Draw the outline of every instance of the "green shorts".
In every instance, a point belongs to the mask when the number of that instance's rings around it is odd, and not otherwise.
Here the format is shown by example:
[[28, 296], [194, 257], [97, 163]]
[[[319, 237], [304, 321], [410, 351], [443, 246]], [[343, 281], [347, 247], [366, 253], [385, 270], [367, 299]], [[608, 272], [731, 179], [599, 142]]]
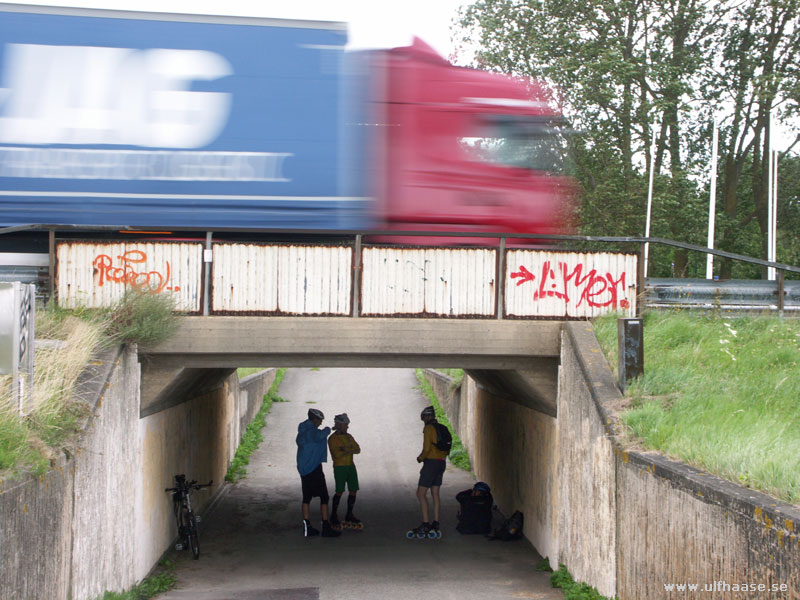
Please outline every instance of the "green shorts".
[[338, 494], [343, 493], [345, 489], [345, 483], [350, 492], [355, 492], [359, 490], [357, 471], [355, 465], [348, 465], [344, 466], [334, 466], [335, 492]]

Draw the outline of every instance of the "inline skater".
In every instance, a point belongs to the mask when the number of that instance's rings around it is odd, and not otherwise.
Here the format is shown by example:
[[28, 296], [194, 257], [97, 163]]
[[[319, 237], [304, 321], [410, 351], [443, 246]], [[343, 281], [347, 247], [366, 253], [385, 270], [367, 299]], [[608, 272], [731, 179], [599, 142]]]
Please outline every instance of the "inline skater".
[[[441, 450], [437, 447], [438, 436], [436, 427], [437, 423], [434, 406], [427, 406], [421, 413], [420, 419], [424, 422], [423, 435], [423, 448], [416, 461], [422, 463], [416, 496], [419, 502], [422, 515], [422, 521], [421, 525], [408, 532], [407, 537], [411, 538], [415, 536], [420, 537], [430, 536], [431, 531], [437, 537], [441, 537], [439, 520], [440, 516], [440, 488], [442, 484], [443, 474], [446, 468], [446, 458], [449, 451]], [[433, 519], [431, 522], [427, 494], [429, 490], [433, 501]]]
[[339, 537], [340, 532], [333, 530], [328, 519], [328, 502], [329, 498], [322, 463], [327, 461], [327, 449], [326, 440], [331, 431], [330, 427], [319, 429], [324, 417], [322, 411], [313, 408], [308, 410], [308, 419], [299, 424], [296, 439], [297, 447], [297, 468], [301, 477], [302, 493], [302, 501], [301, 505], [305, 538], [320, 535], [320, 531], [312, 526], [310, 520], [310, 502], [312, 498], [319, 497], [322, 523], [322, 529], [321, 536], [326, 537]]
[[[345, 412], [334, 417], [334, 433], [327, 439], [333, 462], [335, 485], [335, 493], [332, 504], [330, 519], [332, 527], [339, 529], [344, 525], [344, 527], [363, 529], [363, 525], [359, 519], [355, 517], [353, 510], [356, 500], [356, 495], [359, 488], [357, 471], [353, 459], [354, 454], [358, 454], [361, 450], [359, 445], [348, 431], [350, 420]], [[347, 509], [343, 524], [338, 521], [337, 510], [346, 486], [348, 490]]]

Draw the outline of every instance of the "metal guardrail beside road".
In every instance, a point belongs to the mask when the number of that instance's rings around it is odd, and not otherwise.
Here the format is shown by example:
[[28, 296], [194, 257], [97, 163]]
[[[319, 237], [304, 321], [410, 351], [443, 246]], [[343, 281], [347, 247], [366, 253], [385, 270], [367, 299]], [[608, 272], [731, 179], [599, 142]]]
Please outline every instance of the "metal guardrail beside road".
[[[725, 281], [698, 279], [665, 279], [651, 278], [646, 281], [645, 290], [645, 306], [652, 308], [723, 309], [727, 311], [753, 311], [780, 310], [800, 316], [800, 281], [784, 281], [782, 286], [779, 281], [755, 280], [731, 280]], [[783, 303], [778, 302], [782, 287]]]

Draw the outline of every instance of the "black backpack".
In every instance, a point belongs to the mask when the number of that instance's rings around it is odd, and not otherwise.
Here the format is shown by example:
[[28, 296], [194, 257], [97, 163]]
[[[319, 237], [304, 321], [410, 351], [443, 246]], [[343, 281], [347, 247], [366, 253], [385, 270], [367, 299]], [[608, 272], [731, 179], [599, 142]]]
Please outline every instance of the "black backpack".
[[437, 440], [434, 444], [437, 449], [449, 453], [452, 446], [452, 437], [448, 428], [445, 425], [438, 423], [434, 423], [437, 435]]
[[519, 540], [522, 536], [522, 531], [524, 519], [523, 514], [519, 511], [515, 511], [509, 518], [504, 521], [500, 527], [496, 529], [489, 539], [492, 540], [498, 539], [504, 541]]

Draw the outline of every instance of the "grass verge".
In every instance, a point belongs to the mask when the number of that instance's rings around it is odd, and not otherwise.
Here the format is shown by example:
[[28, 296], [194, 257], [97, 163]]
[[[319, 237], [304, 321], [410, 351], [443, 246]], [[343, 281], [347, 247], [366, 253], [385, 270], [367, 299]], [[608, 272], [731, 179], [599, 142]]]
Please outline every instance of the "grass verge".
[[160, 572], [147, 578], [146, 578], [129, 590], [120, 593], [107, 591], [97, 600], [147, 600], [172, 589], [176, 586], [177, 582], [174, 563], [164, 558], [159, 564]]
[[420, 384], [420, 388], [423, 393], [428, 399], [435, 410], [437, 419], [441, 423], [447, 426], [451, 433], [453, 439], [449, 459], [454, 465], [466, 471], [471, 471], [471, 465], [468, 454], [459, 437], [453, 428], [442, 408], [438, 399], [430, 384], [427, 380], [422, 369], [415, 369], [416, 376]]
[[545, 558], [540, 561], [536, 567], [536, 571], [542, 571], [551, 572], [550, 581], [552, 587], [556, 588], [560, 588], [563, 592], [565, 600], [609, 600], [607, 597], [600, 595], [596, 589], [585, 583], [581, 583], [575, 582], [565, 566], [561, 564], [558, 571], [553, 572], [549, 565], [549, 561]]
[[249, 463], [249, 458], [263, 440], [261, 431], [266, 424], [266, 415], [270, 412], [273, 402], [285, 402], [285, 400], [276, 394], [286, 371], [285, 367], [277, 370], [275, 378], [269, 390], [264, 396], [262, 404], [252, 422], [248, 425], [225, 477], [226, 481], [236, 483], [246, 476], [246, 467]]
[[[620, 415], [629, 432], [630, 441], [658, 451], [724, 478], [764, 492], [789, 503], [800, 503], [800, 376], [800, 321], [767, 317], [733, 318], [682, 313], [648, 313], [644, 319], [644, 375], [630, 383], [626, 391], [631, 406]], [[596, 335], [613, 368], [617, 363], [617, 316], [610, 315], [595, 320]]]
[[32, 411], [22, 417], [12, 395], [12, 376], [0, 376], [0, 478], [14, 477], [26, 472], [43, 475], [61, 452], [71, 453], [78, 433], [91, 409], [86, 399], [73, 396], [74, 385], [96, 351], [115, 344], [130, 342], [156, 344], [173, 334], [179, 323], [174, 314], [171, 299], [161, 296], [132, 292], [127, 294], [112, 308], [100, 310], [83, 309], [72, 311], [54, 308], [38, 309], [36, 315], [36, 340], [46, 342], [36, 344]]

